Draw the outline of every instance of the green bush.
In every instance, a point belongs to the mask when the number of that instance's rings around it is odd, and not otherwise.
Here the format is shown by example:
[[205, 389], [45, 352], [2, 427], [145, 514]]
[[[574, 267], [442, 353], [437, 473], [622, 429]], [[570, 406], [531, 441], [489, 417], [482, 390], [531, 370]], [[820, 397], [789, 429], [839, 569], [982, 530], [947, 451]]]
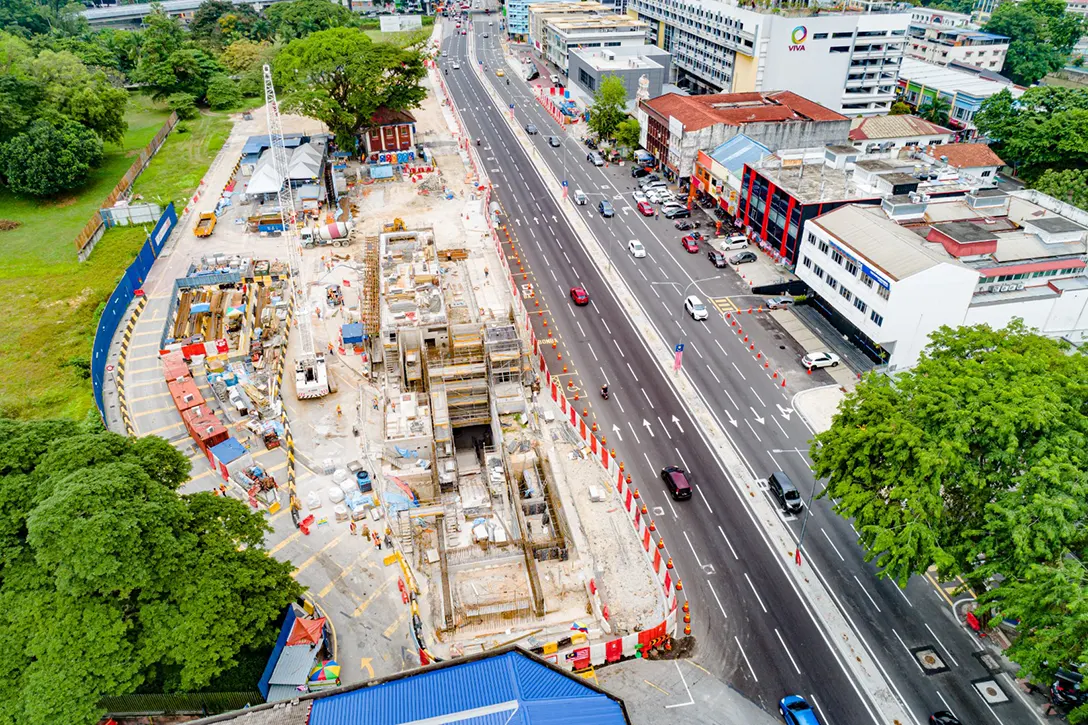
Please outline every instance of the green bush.
[[242, 104], [242, 94], [237, 83], [225, 74], [220, 74], [213, 77], [209, 82], [206, 97], [209, 106], [213, 109], [219, 110], [232, 108]]
[[199, 113], [196, 104], [196, 98], [192, 94], [186, 93], [174, 93], [168, 97], [166, 101], [168, 106], [176, 113], [179, 119], [184, 120], [188, 120], [196, 118]]

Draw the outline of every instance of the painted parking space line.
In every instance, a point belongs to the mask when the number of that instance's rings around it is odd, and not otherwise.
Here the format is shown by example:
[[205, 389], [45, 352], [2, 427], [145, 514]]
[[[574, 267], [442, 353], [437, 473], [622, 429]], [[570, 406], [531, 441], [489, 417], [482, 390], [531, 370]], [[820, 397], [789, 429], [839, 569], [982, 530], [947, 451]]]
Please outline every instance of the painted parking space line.
[[145, 411], [133, 412], [131, 417], [136, 418], [159, 413], [173, 410], [177, 410], [172, 405]]
[[171, 424], [146, 432], [138, 431], [141, 436], [154, 435], [158, 435], [166, 431], [185, 427], [180, 420]]
[[361, 603], [351, 615], [353, 617], [357, 617], [366, 611], [366, 610], [375, 600], [382, 593], [398, 578], [398, 574], [394, 573], [375, 588], [372, 594]]
[[296, 530], [291, 534], [268, 550], [268, 554], [273, 555], [277, 553], [285, 547], [302, 536], [301, 530]]
[[320, 555], [331, 549], [336, 547], [348, 532], [343, 532], [312, 555], [299, 565], [292, 573], [292, 577], [296, 577], [303, 571], [314, 563]]

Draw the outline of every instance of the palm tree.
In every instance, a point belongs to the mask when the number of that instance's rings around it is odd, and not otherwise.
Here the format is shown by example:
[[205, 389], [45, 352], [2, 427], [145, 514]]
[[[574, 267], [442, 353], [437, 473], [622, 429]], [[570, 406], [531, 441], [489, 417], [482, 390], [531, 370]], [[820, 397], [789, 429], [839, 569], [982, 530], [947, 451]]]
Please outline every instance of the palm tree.
[[935, 94], [926, 105], [920, 107], [919, 112], [919, 116], [932, 123], [943, 125], [947, 124], [949, 120], [951, 109], [951, 104], [947, 99], [939, 95]]

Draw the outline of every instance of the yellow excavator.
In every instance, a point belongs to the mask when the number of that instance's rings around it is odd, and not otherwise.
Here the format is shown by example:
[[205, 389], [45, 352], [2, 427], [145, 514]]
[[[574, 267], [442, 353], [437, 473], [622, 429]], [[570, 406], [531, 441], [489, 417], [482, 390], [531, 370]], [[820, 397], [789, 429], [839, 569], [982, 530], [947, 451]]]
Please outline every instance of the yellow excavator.
[[385, 223], [383, 227], [383, 232], [388, 233], [390, 232], [405, 231], [406, 227], [405, 222], [399, 217], [390, 222]]

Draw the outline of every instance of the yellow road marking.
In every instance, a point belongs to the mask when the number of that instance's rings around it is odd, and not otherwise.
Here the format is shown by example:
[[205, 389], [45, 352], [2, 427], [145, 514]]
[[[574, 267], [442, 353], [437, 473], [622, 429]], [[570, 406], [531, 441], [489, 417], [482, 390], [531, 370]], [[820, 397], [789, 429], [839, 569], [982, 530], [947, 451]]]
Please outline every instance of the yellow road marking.
[[323, 598], [331, 592], [336, 583], [353, 571], [358, 563], [364, 560], [365, 554], [360, 554], [354, 561], [343, 568], [340, 573], [335, 576], [317, 595], [319, 598]]
[[361, 603], [352, 614], [352, 617], [356, 617], [363, 613], [386, 588], [397, 578], [397, 574], [393, 574], [379, 585], [370, 596]]
[[301, 530], [297, 530], [267, 551], [270, 555], [274, 555], [290, 543], [296, 540], [302, 536]]
[[142, 435], [157, 435], [161, 433], [172, 429], [179, 428], [184, 428], [184, 427], [181, 421], [176, 421], [178, 422], [172, 424], [161, 427], [154, 430], [140, 433]]
[[132, 417], [135, 418], [158, 413], [172, 410], [176, 410], [174, 406], [170, 405], [172, 406], [168, 406], [147, 411], [135, 412], [132, 413]]
[[932, 574], [928, 570], [925, 574], [926, 577], [931, 583], [937, 591], [940, 596], [947, 601], [950, 606], [955, 606], [952, 600], [944, 589]]
[[376, 676], [373, 669], [372, 662], [373, 658], [363, 657], [365, 658], [361, 658], [360, 665], [361, 670], [366, 670], [370, 678], [372, 679]]
[[391, 625], [383, 632], [383, 636], [387, 638], [391, 637], [394, 632], [403, 625], [407, 619], [410, 611], [404, 608], [401, 613]]
[[346, 534], [342, 533], [324, 546], [318, 551], [297, 567], [291, 576], [296, 576], [315, 562], [319, 556], [328, 550], [336, 546]]
[[170, 399], [168, 388], [161, 393], [148, 395], [132, 398], [128, 398], [128, 403], [132, 403], [159, 398]]

